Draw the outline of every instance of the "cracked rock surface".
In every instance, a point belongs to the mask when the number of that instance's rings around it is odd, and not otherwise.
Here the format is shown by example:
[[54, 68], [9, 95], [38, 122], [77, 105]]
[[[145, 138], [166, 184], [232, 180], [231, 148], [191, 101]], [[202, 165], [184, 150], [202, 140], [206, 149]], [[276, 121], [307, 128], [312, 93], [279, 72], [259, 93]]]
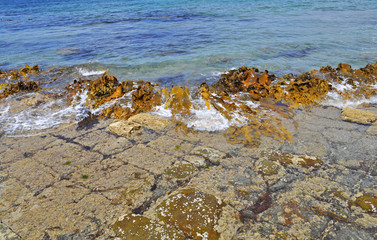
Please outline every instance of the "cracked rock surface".
[[79, 128], [74, 124], [53, 132], [29, 137], [0, 137], [0, 239], [114, 239], [118, 237], [126, 239], [321, 239], [377, 239], [377, 149], [376, 145], [377, 135], [371, 133], [370, 126], [343, 120], [341, 110], [330, 107], [318, 107], [305, 112], [298, 110], [294, 118], [298, 126], [293, 132], [294, 142], [280, 142], [265, 138], [259, 148], [247, 148], [241, 144], [230, 144], [221, 132], [194, 132], [182, 133], [174, 129], [174, 122], [160, 121], [155, 127], [140, 120], [141, 129], [123, 135], [108, 128], [114, 120], [101, 120], [91, 128]]

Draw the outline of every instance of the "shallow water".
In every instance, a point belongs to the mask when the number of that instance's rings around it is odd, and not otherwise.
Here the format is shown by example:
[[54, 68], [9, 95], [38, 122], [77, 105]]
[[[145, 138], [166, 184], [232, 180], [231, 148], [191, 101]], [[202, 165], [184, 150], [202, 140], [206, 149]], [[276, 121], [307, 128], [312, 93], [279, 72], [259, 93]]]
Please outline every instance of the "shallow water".
[[170, 0], [146, 1], [126, 1], [122, 0], [102, 1], [95, 0], [43, 1], [39, 0], [27, 1], [23, 0], [9, 1], [5, 0], [0, 2], [0, 69], [20, 67], [26, 64], [39, 64], [43, 67], [84, 64], [90, 71], [107, 70], [124, 80], [146, 79], [168, 85], [197, 85], [203, 81], [214, 81], [217, 74], [242, 65], [253, 66], [279, 73], [301, 72], [327, 65], [336, 65], [340, 62], [346, 62], [357, 68], [377, 61], [377, 6], [373, 0], [321, 1], [272, 0], [234, 1], [225, 0], [215, 1], [174, 1]]

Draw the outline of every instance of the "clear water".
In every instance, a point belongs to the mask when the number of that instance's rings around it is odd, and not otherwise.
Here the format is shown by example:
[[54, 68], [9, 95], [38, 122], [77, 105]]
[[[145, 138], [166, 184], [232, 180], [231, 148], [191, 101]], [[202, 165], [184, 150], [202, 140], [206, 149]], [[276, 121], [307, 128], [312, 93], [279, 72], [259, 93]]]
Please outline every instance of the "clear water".
[[44, 68], [52, 66], [68, 66], [83, 64], [91, 71], [100, 70], [108, 70], [122, 80], [131, 79], [145, 79], [167, 84], [177, 84], [196, 85], [201, 82], [214, 80], [217, 74], [242, 65], [253, 66], [280, 74], [291, 72], [303, 72], [326, 65], [336, 66], [340, 62], [346, 62], [357, 68], [377, 61], [377, 2], [373, 0], [338, 0], [332, 1], [320, 0], [316, 1], [306, 0], [194, 0], [190, 1], [160, 0], [105, 0], [0, 0], [0, 69], [8, 69], [22, 66], [26, 64], [39, 64]]

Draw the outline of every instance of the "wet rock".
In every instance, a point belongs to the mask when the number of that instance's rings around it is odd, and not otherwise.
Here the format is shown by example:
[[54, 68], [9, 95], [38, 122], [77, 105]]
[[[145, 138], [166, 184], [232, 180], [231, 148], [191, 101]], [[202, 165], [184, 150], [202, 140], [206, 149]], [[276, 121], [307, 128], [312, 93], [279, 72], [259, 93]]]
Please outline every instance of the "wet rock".
[[238, 69], [229, 71], [227, 74], [223, 74], [218, 82], [212, 86], [212, 91], [216, 92], [221, 95], [228, 95], [237, 93], [242, 92], [249, 92], [252, 99], [257, 100], [267, 97], [270, 93], [269, 87], [271, 83], [276, 77], [273, 75], [269, 75], [267, 70], [262, 73], [256, 68], [249, 68], [244, 66]]
[[158, 223], [148, 218], [139, 215], [129, 214], [121, 218], [111, 226], [116, 236], [126, 239], [135, 240], [146, 239], [144, 240], [161, 239], [172, 239], [177, 240], [182, 239], [182, 240], [186, 239], [184, 235], [179, 231], [175, 230], [175, 229], [163, 224]]
[[50, 101], [54, 99], [53, 97], [48, 95], [37, 93], [35, 93], [35, 94], [29, 97], [28, 97], [21, 99], [21, 103], [22, 102], [31, 107], [33, 107], [37, 106], [42, 103], [44, 103]]
[[118, 86], [120, 86], [120, 84], [117, 79], [116, 77], [104, 73], [101, 77], [91, 82], [90, 81], [88, 96], [89, 100], [93, 102], [93, 107], [97, 107], [110, 100], [111, 100], [111, 96], [118, 90], [119, 90]]
[[167, 197], [156, 209], [158, 219], [168, 224], [169, 224], [182, 231], [188, 236], [193, 239], [219, 239], [220, 235], [215, 229], [223, 208], [225, 204], [212, 195], [203, 193], [193, 189], [183, 189]]
[[167, 109], [171, 109], [173, 115], [177, 115], [177, 114], [181, 115], [186, 116], [190, 115], [190, 109], [192, 105], [190, 98], [190, 92], [188, 88], [186, 87], [173, 86], [170, 90], [166, 89], [166, 88], [162, 90], [162, 92], [166, 100], [166, 107]]
[[349, 107], [342, 109], [341, 119], [345, 121], [348, 121], [363, 124], [371, 124], [377, 120], [377, 115], [372, 112], [367, 110], [356, 109], [348, 108]]

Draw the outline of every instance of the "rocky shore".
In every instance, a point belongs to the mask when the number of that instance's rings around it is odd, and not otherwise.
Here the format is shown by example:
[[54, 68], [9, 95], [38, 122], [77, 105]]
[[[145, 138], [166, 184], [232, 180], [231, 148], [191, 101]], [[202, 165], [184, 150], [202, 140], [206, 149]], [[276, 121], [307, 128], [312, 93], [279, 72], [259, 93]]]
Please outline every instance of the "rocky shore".
[[[38, 75], [52, 76], [35, 66], [7, 72], [0, 72], [0, 78], [8, 80], [0, 85], [0, 103], [8, 104], [11, 113], [34, 109], [61, 98], [73, 106], [83, 104], [90, 112], [80, 119], [29, 136], [0, 133], [0, 238], [9, 239], [246, 239], [377, 239], [377, 149], [375, 145], [377, 138], [377, 106], [373, 103], [341, 108], [323, 104], [333, 94], [345, 101], [359, 101], [375, 97], [376, 89], [377, 64], [355, 70], [345, 63], [336, 68], [326, 67], [297, 76], [289, 75], [279, 78], [255, 68], [242, 67], [222, 75], [218, 82], [210, 86], [205, 83], [195, 90], [177, 86], [161, 89], [149, 82], [121, 81], [106, 73], [94, 80], [80, 79], [65, 85], [65, 92], [49, 93], [47, 88], [53, 84], [63, 85], [58, 78], [48, 81], [39, 81]], [[233, 126], [211, 131], [204, 131], [191, 126], [189, 121], [195, 121], [193, 112], [200, 108], [215, 111]], [[152, 111], [159, 107], [171, 112], [167, 119]]]
[[[91, 125], [80, 126], [74, 123], [52, 133], [30, 137], [2, 137], [0, 151], [1, 161], [0, 170], [0, 205], [1, 225], [0, 236], [4, 239], [112, 239], [117, 237], [125, 239], [371, 239], [377, 238], [376, 146], [377, 135], [375, 131], [370, 131], [371, 126], [342, 120], [340, 110], [330, 107], [316, 107], [309, 111], [297, 111], [293, 119], [298, 123], [298, 128], [290, 127], [295, 140], [291, 142], [281, 142], [265, 136], [258, 148], [248, 148], [241, 144], [230, 143], [222, 132], [209, 133], [200, 131], [184, 133], [174, 128], [175, 124], [169, 120], [142, 114], [133, 119], [123, 120], [102, 120]], [[369, 111], [376, 112], [375, 108], [370, 107]]]

